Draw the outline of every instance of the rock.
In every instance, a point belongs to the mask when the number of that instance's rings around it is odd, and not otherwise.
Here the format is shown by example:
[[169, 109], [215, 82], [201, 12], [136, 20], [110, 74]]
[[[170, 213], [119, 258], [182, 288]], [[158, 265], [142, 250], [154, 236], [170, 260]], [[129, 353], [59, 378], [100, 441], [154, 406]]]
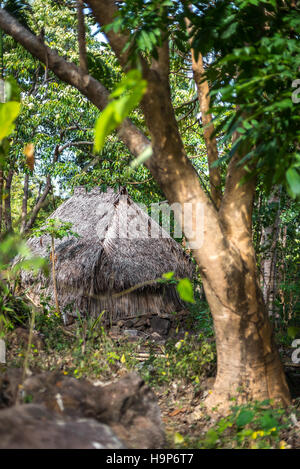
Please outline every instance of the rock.
[[125, 323], [126, 328], [131, 329], [134, 325], [134, 321], [130, 319], [128, 320], [126, 320]]
[[118, 335], [120, 333], [120, 329], [119, 326], [115, 325], [110, 328], [110, 333], [114, 335]]
[[67, 417], [59, 417], [41, 405], [26, 404], [28, 405], [19, 405], [0, 411], [0, 448], [3, 449], [125, 449], [124, 445], [107, 425], [102, 424], [91, 419], [74, 419]]
[[[92, 418], [111, 427], [118, 437], [130, 448], [161, 448], [164, 443], [164, 433], [159, 409], [155, 395], [138, 375], [131, 373], [118, 381], [104, 386], [95, 386], [86, 380], [79, 380], [64, 375], [59, 372], [44, 372], [27, 378], [23, 384], [21, 399], [26, 402], [44, 405], [49, 411], [54, 412], [62, 416], [68, 416], [74, 418]], [[17, 399], [18, 391], [22, 376], [22, 370], [10, 369], [5, 375], [0, 375], [0, 408], [14, 405]]]
[[146, 319], [142, 318], [143, 319], [139, 319], [134, 322], [134, 327], [138, 329], [145, 329], [146, 325], [147, 326], [146, 322], [147, 323]]
[[135, 329], [126, 329], [122, 332], [124, 333], [122, 334], [133, 337], [137, 337], [138, 335], [138, 331]]
[[165, 318], [162, 318], [158, 316], [153, 316], [150, 321], [151, 327], [155, 333], [156, 332], [157, 332], [162, 335], [167, 335], [170, 329], [170, 320]]
[[153, 332], [150, 336], [151, 339], [158, 341], [162, 339], [162, 336], [157, 332]]
[[155, 332], [153, 332], [149, 337], [149, 339], [156, 343], [156, 344], [163, 345], [166, 343], [166, 340], [162, 338], [162, 337], [159, 333]]
[[0, 364], [5, 364], [6, 362], [6, 345], [4, 340], [0, 339]]
[[164, 433], [161, 418], [160, 410], [153, 392], [137, 374], [130, 373], [116, 383], [113, 383], [105, 387], [102, 391], [102, 400], [103, 410], [101, 416], [101, 422], [107, 423], [124, 442], [131, 448], [141, 448], [150, 449], [161, 448], [164, 443]]
[[0, 375], [0, 409], [6, 408], [14, 405], [17, 399], [18, 388], [22, 378], [22, 371], [19, 369], [15, 369], [13, 368], [8, 371], [3, 370]]

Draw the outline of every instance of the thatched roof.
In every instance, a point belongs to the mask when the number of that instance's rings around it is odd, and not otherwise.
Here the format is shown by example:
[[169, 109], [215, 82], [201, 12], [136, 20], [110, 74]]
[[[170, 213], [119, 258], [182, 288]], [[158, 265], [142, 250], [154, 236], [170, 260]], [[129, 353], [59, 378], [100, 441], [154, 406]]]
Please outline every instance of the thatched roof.
[[[119, 292], [142, 282], [156, 279], [166, 272], [173, 271], [178, 278], [192, 277], [193, 273], [192, 263], [179, 244], [172, 239], [169, 235], [136, 204], [132, 200], [124, 190], [116, 193], [110, 187], [105, 193], [101, 193], [99, 188], [95, 188], [90, 192], [86, 192], [86, 188], [80, 187], [75, 189], [73, 196], [59, 207], [50, 217], [73, 223], [72, 231], [79, 233], [79, 238], [71, 237], [55, 241], [56, 251], [56, 269], [57, 283], [60, 294], [65, 294], [70, 298], [76, 296], [94, 296], [108, 291]], [[43, 236], [39, 238], [30, 238], [28, 244], [33, 253], [42, 257], [49, 257], [50, 236]], [[35, 286], [35, 290], [43, 286], [51, 288], [51, 278], [45, 279], [41, 274], [39, 278], [39, 284]], [[22, 279], [24, 284], [31, 285], [33, 280], [29, 272], [23, 272]], [[154, 239], [149, 237], [150, 231], [158, 236]], [[67, 297], [62, 301], [66, 305]], [[126, 226], [128, 231], [123, 231]]]

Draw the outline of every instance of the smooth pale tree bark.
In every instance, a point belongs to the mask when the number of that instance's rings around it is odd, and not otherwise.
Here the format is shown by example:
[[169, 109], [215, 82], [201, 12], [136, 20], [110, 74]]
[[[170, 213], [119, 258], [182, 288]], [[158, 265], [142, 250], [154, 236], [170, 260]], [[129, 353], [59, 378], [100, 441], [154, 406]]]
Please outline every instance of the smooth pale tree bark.
[[[197, 88], [197, 93], [203, 127], [203, 135], [207, 152], [207, 158], [209, 170], [209, 176], [212, 200], [218, 210], [220, 206], [222, 197], [220, 168], [212, 166], [218, 159], [218, 153], [216, 137], [214, 134], [215, 131], [211, 113], [209, 113], [210, 107], [210, 101], [208, 80], [204, 80], [205, 72], [203, 62], [203, 58], [201, 54], [195, 54], [194, 48], [191, 48], [192, 67], [194, 80]], [[186, 19], [187, 30], [191, 35], [191, 25], [188, 19]], [[190, 39], [190, 43], [192, 46], [192, 36]]]
[[278, 352], [274, 343], [273, 333], [259, 283], [254, 248], [252, 240], [252, 209], [255, 187], [255, 183], [253, 179], [241, 185], [240, 181], [246, 174], [245, 170], [238, 165], [239, 159], [243, 156], [237, 154], [232, 159], [229, 165], [225, 189], [219, 213], [226, 235], [228, 242], [236, 246], [239, 252], [242, 263], [242, 270], [233, 269], [227, 283], [227, 298], [232, 298], [232, 305], [230, 309], [209, 289], [206, 293], [210, 305], [215, 312], [214, 323], [216, 332], [218, 355], [218, 369], [214, 395], [207, 399], [211, 403], [222, 401], [222, 391], [226, 388], [230, 395], [230, 387], [240, 390], [238, 397], [241, 401], [251, 399], [263, 400], [270, 398], [278, 399], [286, 405], [289, 401], [289, 393], [285, 379], [283, 369], [279, 364], [280, 360]]
[[[193, 254], [200, 268], [206, 294], [213, 317], [216, 334], [218, 361], [217, 377], [213, 392], [206, 404], [210, 407], [218, 405], [226, 408], [230, 405], [229, 398], [237, 393], [241, 400], [271, 398], [285, 404], [289, 403], [289, 394], [280, 360], [274, 343], [270, 324], [257, 278], [255, 255], [252, 240], [252, 211], [255, 183], [253, 179], [242, 185], [240, 181], [245, 171], [238, 164], [242, 155], [236, 153], [229, 165], [224, 194], [218, 211], [199, 183], [199, 178], [185, 152], [172, 105], [169, 81], [169, 45], [165, 43], [159, 50], [158, 59], [149, 64], [141, 59], [143, 74], [149, 85], [141, 104], [153, 149], [153, 155], [147, 162], [147, 166], [167, 197], [169, 203], [179, 202], [184, 209], [188, 205], [194, 209], [191, 215], [193, 234], [183, 225], [186, 239], [193, 244]], [[74, 65], [67, 62], [44, 45], [36, 41], [35, 36], [25, 30], [5, 12], [0, 10], [0, 28], [12, 36], [43, 63], [47, 52], [49, 68], [61, 79], [77, 88], [101, 110], [107, 102], [107, 91], [101, 84]], [[150, 142], [128, 119], [120, 127], [118, 135], [134, 155], [140, 154]], [[111, 23], [117, 11], [116, 2], [108, 0], [90, 0], [86, 2], [91, 8], [100, 26]], [[129, 68], [127, 57], [122, 51], [128, 38], [111, 30], [107, 34], [111, 45], [125, 71]], [[199, 205], [203, 207], [205, 218], [202, 230], [197, 230], [196, 210]]]
[[209, 175], [212, 198], [217, 208], [219, 209], [222, 197], [221, 186], [221, 179], [219, 167], [213, 167], [212, 165], [217, 161], [218, 157], [217, 143], [216, 138], [213, 134], [215, 129], [212, 120], [212, 115], [208, 112], [210, 108], [209, 86], [207, 80], [203, 81], [204, 70], [203, 63], [203, 59], [201, 54], [198, 55], [198, 59], [196, 60], [194, 52], [192, 49], [192, 66], [194, 78], [197, 88], [198, 98], [201, 112], [203, 128], [203, 134], [207, 152], [207, 157], [209, 169]]
[[261, 242], [263, 250], [262, 262], [261, 265], [262, 269], [263, 293], [265, 303], [270, 316], [275, 316], [275, 299], [277, 291], [277, 283], [276, 281], [277, 277], [276, 273], [277, 255], [277, 249], [279, 233], [280, 209], [280, 198], [281, 188], [277, 187], [270, 196], [268, 200], [268, 205], [272, 207], [274, 217], [273, 221], [268, 225], [263, 227], [262, 232], [262, 237]]

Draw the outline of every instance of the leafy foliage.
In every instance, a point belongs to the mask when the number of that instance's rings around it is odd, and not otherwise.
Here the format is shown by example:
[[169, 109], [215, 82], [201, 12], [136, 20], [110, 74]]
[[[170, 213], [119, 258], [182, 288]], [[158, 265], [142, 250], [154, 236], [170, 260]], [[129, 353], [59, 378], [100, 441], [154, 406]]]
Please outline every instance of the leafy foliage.
[[79, 238], [79, 234], [71, 230], [72, 226], [72, 222], [65, 222], [57, 218], [53, 219], [54, 218], [49, 218], [44, 225], [39, 228], [36, 228], [33, 232], [33, 236], [38, 237], [45, 235], [50, 235], [54, 239], [62, 239], [65, 237], [73, 236], [74, 237]]
[[5, 0], [1, 2], [3, 8], [13, 16], [24, 26], [29, 29], [30, 29], [28, 23], [28, 14], [30, 13], [31, 7], [30, 9], [30, 4], [28, 1], [20, 0]]
[[229, 447], [234, 448], [242, 448], [261, 449], [276, 448], [284, 449], [288, 447], [286, 441], [282, 440], [281, 436], [291, 423], [290, 418], [286, 410], [279, 408], [273, 408], [271, 401], [267, 400], [261, 402], [257, 402], [241, 406], [232, 406], [231, 413], [228, 417], [221, 418], [214, 427], [208, 431], [204, 440], [200, 442], [200, 447], [209, 448]]
[[299, 74], [300, 65], [299, 40], [299, 6], [284, 2], [247, 0], [225, 1], [157, 2], [157, 0], [132, 0], [121, 4], [120, 13], [108, 29], [131, 32], [126, 47], [130, 52], [128, 57], [138, 63], [139, 55], [157, 58], [157, 48], [169, 37], [181, 52], [186, 52], [188, 40], [186, 31], [185, 18], [189, 19], [191, 26], [191, 39], [196, 55], [201, 52], [207, 59], [207, 76], [211, 84], [212, 111], [218, 124], [215, 132], [223, 137], [221, 143], [229, 144], [234, 133], [237, 137], [236, 141], [216, 164], [221, 164], [231, 158], [236, 151], [242, 152], [243, 158], [240, 164], [245, 165], [250, 177], [258, 173], [269, 191], [273, 184], [284, 182], [292, 198], [300, 195], [299, 154], [300, 130], [297, 103], [293, 98], [292, 86]]
[[10, 78], [3, 82], [1, 91], [3, 102], [0, 103], [0, 160], [2, 168], [7, 157], [9, 150], [9, 143], [8, 138], [15, 129], [15, 121], [19, 114], [21, 109], [20, 98], [20, 92], [18, 87], [14, 79]]
[[191, 336], [186, 332], [184, 338], [178, 341], [169, 340], [164, 347], [164, 356], [157, 356], [153, 354], [142, 364], [141, 371], [146, 380], [155, 385], [172, 382], [175, 379], [181, 378], [188, 383], [192, 383], [196, 386], [198, 386], [203, 375], [209, 375], [213, 373], [215, 369], [215, 362], [216, 358], [215, 351], [215, 344], [207, 340], [201, 333], [196, 336]]
[[142, 78], [140, 70], [131, 70], [121, 81], [110, 95], [110, 101], [104, 110], [100, 115], [95, 125], [95, 136], [94, 151], [97, 152], [101, 151], [104, 145], [105, 139], [113, 130], [117, 128], [128, 115], [139, 103], [146, 90], [147, 83]]
[[299, 39], [299, 8], [285, 2], [265, 1], [261, 2], [238, 0], [234, 2], [219, 1], [215, 2], [192, 2], [195, 8], [201, 10], [201, 14], [187, 13], [193, 25], [193, 45], [195, 50], [205, 55], [211, 53], [213, 58], [207, 70], [207, 75], [212, 84], [212, 110], [215, 116], [220, 116], [229, 110], [232, 111], [221, 123], [216, 132], [222, 130], [224, 140], [228, 141], [236, 132], [237, 139], [225, 158], [230, 158], [237, 150], [243, 153], [242, 163], [248, 169], [250, 176], [254, 172], [260, 176], [265, 183], [268, 190], [281, 181], [285, 183], [290, 195], [294, 197], [299, 196], [300, 186], [299, 164], [300, 160], [299, 148], [300, 138], [299, 114], [296, 103], [292, 101], [292, 83], [297, 78], [300, 68]]
[[128, 52], [129, 60], [134, 63], [138, 63], [138, 56], [141, 52], [144, 57], [151, 56], [157, 59], [158, 55], [157, 48], [161, 46], [164, 41], [167, 40], [169, 33], [169, 27], [174, 27], [174, 17], [178, 19], [180, 27], [177, 30], [177, 34], [175, 40], [178, 45], [182, 45], [181, 39], [187, 40], [183, 16], [178, 14], [180, 10], [180, 2], [168, 0], [158, 1], [160, 0], [130, 0], [120, 4], [119, 14], [113, 23], [104, 28], [105, 32], [112, 30], [115, 32], [131, 32], [129, 40], [125, 46], [122, 52]]
[[17, 277], [20, 270], [33, 270], [36, 274], [41, 268], [45, 268], [45, 263], [43, 259], [33, 256], [24, 241], [19, 236], [13, 235], [8, 235], [0, 242], [0, 331], [0, 335], [5, 335], [7, 330], [11, 329], [16, 325], [26, 325], [30, 311], [30, 308], [24, 295], [18, 295], [15, 290], [15, 286], [17, 281]]

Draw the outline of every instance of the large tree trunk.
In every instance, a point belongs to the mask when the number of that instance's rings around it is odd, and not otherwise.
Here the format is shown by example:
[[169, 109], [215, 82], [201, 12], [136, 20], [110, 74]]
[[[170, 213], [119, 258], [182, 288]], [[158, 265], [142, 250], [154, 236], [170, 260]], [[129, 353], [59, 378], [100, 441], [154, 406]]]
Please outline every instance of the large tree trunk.
[[230, 297], [233, 282], [239, 286], [239, 300], [235, 294], [227, 306], [223, 304], [222, 300], [215, 295], [213, 289], [204, 281], [206, 296], [213, 316], [217, 348], [217, 375], [212, 394], [207, 399], [206, 404], [211, 408], [219, 405], [218, 410], [223, 410], [230, 405], [230, 398], [234, 397], [237, 399], [236, 403], [241, 403], [251, 400], [260, 400], [271, 399], [285, 405], [289, 404], [290, 397], [283, 369], [273, 338], [272, 329], [258, 284], [253, 285], [257, 292], [257, 296], [246, 298], [249, 285], [244, 276], [239, 274], [237, 279], [232, 272], [228, 277], [228, 283], [224, 288]]

